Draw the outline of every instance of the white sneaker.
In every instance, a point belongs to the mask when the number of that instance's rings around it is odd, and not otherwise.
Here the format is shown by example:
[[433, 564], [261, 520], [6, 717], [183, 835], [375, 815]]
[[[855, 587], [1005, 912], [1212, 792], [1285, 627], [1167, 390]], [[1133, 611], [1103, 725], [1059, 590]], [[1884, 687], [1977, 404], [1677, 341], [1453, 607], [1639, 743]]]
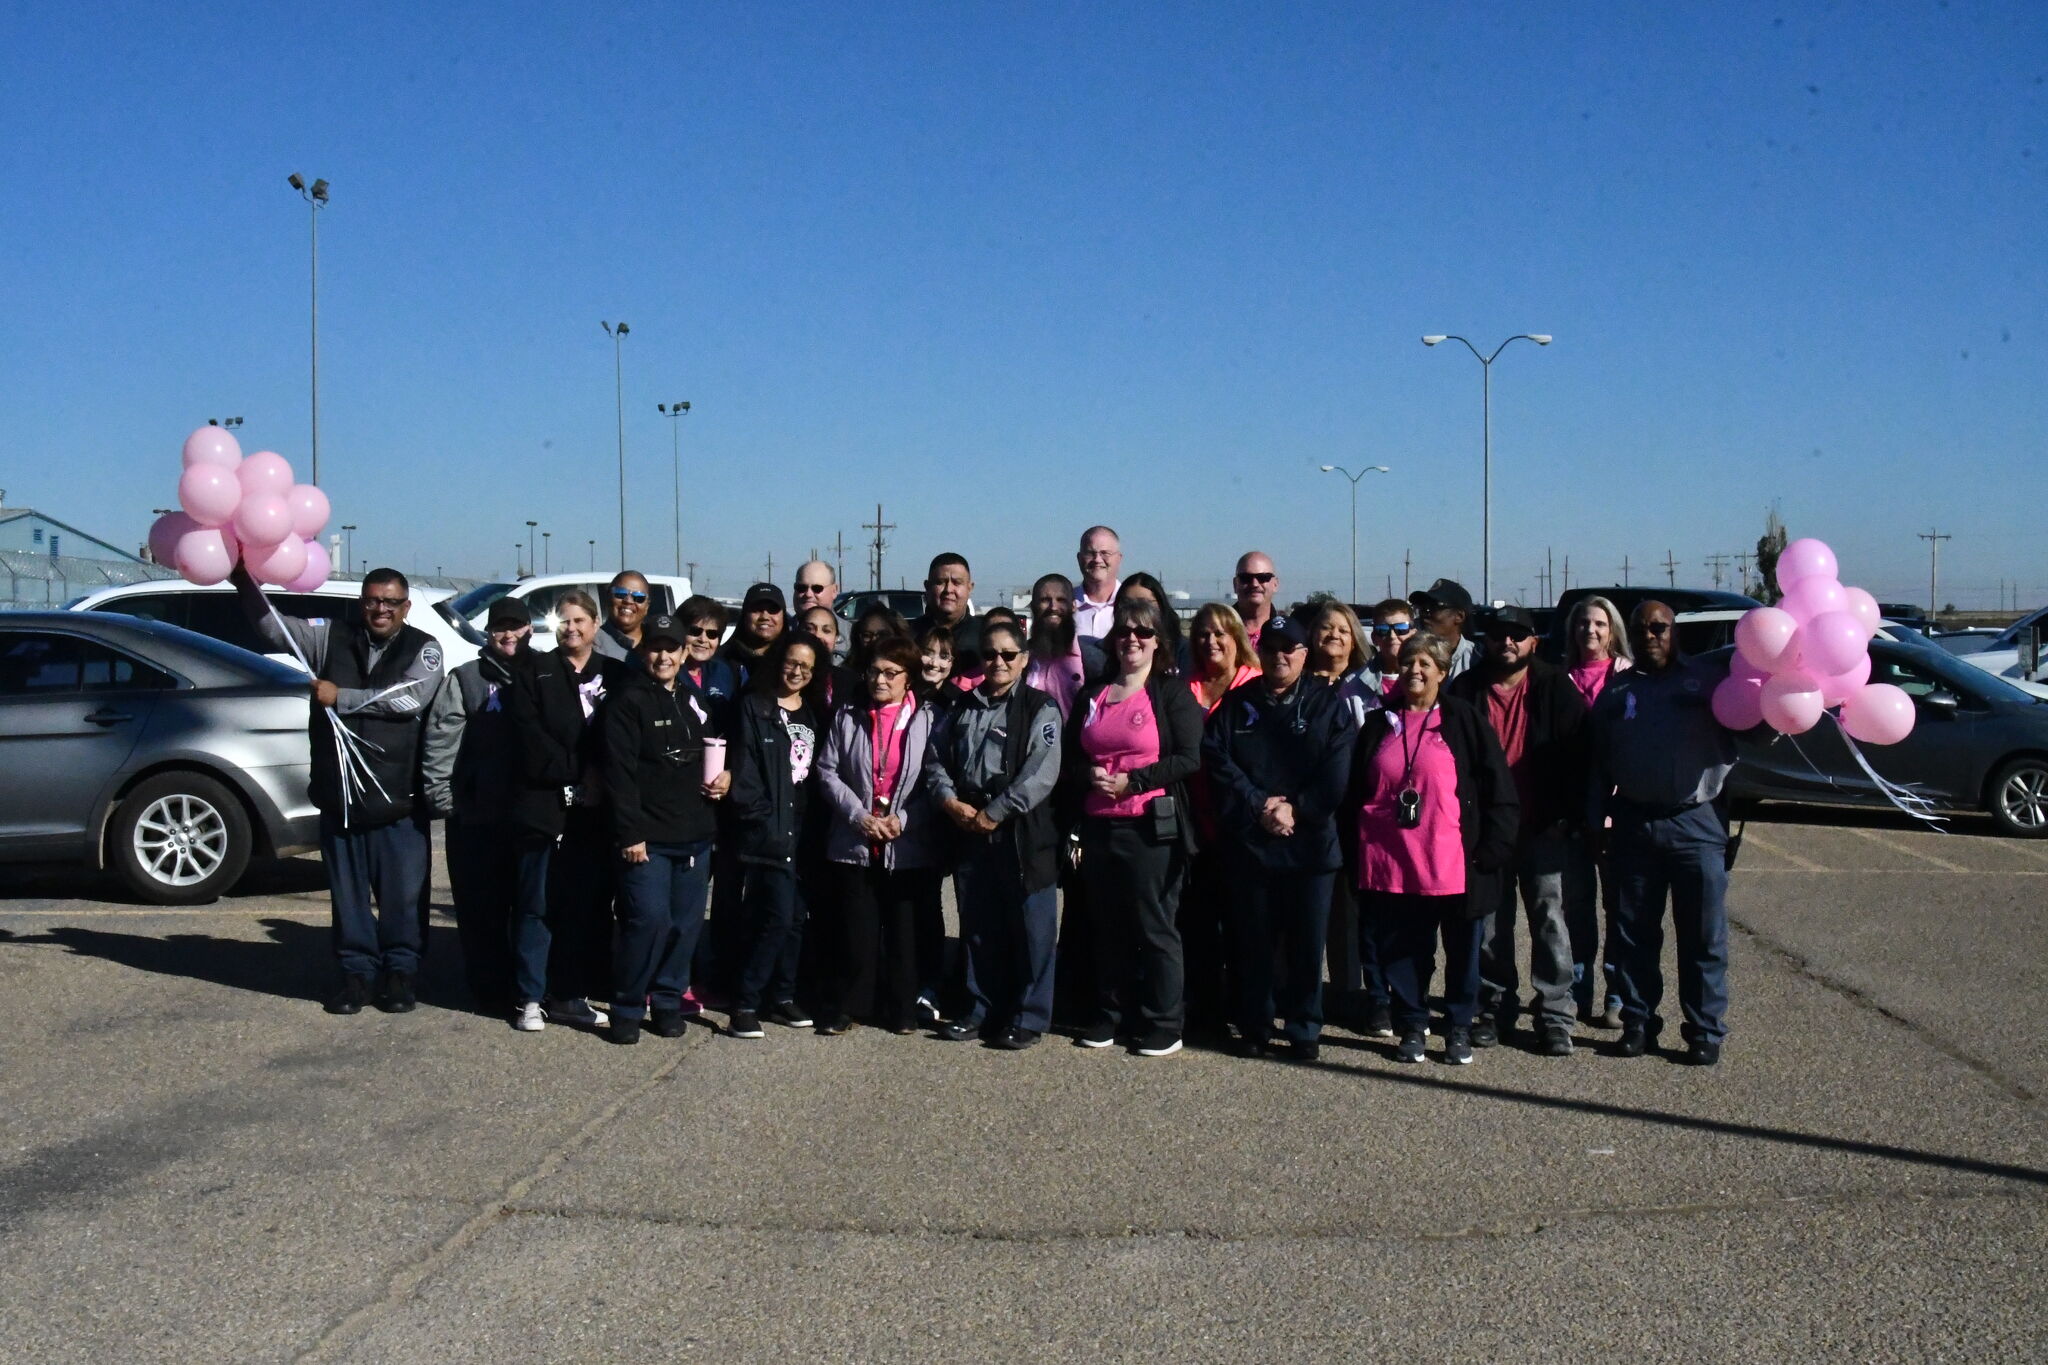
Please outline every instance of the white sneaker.
[[545, 1014], [538, 1002], [528, 1002], [519, 1006], [514, 1015], [512, 1023], [515, 1030], [527, 1032], [542, 1031], [545, 1027]]

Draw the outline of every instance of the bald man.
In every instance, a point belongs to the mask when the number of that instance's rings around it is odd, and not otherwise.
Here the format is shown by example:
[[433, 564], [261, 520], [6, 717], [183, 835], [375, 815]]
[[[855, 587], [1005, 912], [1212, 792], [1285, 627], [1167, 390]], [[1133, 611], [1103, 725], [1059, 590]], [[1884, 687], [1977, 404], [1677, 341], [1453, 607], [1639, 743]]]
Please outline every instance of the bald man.
[[[834, 568], [824, 561], [813, 559], [800, 566], [793, 581], [791, 620], [801, 619], [812, 609], [833, 610], [839, 589]], [[839, 637], [843, 632], [835, 632], [832, 642], [834, 662], [843, 662], [847, 655], [848, 643]]]
[[1275, 613], [1274, 605], [1279, 589], [1279, 578], [1272, 559], [1261, 551], [1245, 553], [1237, 562], [1233, 582], [1235, 593], [1235, 607], [1256, 649], [1265, 625]]

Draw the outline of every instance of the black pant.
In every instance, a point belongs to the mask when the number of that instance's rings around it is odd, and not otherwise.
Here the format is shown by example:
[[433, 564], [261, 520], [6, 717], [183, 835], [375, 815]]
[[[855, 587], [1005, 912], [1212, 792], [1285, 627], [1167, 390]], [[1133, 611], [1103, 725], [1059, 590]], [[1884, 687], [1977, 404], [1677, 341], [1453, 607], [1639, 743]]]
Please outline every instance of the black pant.
[[1147, 818], [1088, 817], [1081, 825], [1082, 871], [1088, 885], [1096, 987], [1094, 1022], [1115, 1028], [1134, 1021], [1143, 1032], [1182, 1033], [1184, 1021], [1184, 974], [1181, 938], [1175, 921], [1184, 865], [1178, 841], [1154, 842], [1147, 832]]
[[1180, 896], [1176, 919], [1183, 946], [1185, 1011], [1188, 1028], [1218, 1030], [1232, 1017], [1229, 956], [1226, 952], [1226, 924], [1232, 893], [1221, 848], [1213, 843], [1204, 846], [1193, 859]]
[[510, 926], [518, 889], [518, 832], [504, 823], [472, 824], [456, 816], [448, 819], [445, 828], [446, 853], [465, 979], [472, 1000], [479, 1008], [497, 1013], [513, 1005], [513, 964]]
[[1360, 902], [1374, 918], [1379, 932], [1380, 958], [1391, 1001], [1395, 1027], [1404, 1032], [1425, 1030], [1428, 1024], [1427, 995], [1434, 973], [1439, 936], [1445, 957], [1444, 1005], [1448, 1029], [1469, 1029], [1474, 1017], [1480, 983], [1480, 954], [1486, 919], [1468, 917], [1468, 897], [1360, 892]]
[[891, 1027], [913, 1023], [919, 986], [916, 926], [920, 898], [928, 895], [939, 874], [932, 869], [885, 869], [834, 863], [841, 957], [831, 995], [832, 1013], [872, 1020]]
[[1232, 966], [1235, 982], [1235, 1022], [1242, 1038], [1263, 1042], [1271, 1032], [1275, 1014], [1282, 1020], [1282, 1035], [1292, 1041], [1313, 1042], [1319, 1037], [1322, 1023], [1322, 969], [1327, 939], [1333, 870], [1268, 869], [1244, 849], [1230, 849], [1226, 861], [1232, 894], [1231, 917]]
[[431, 841], [425, 816], [412, 816], [371, 828], [345, 828], [337, 817], [323, 813], [320, 820], [321, 850], [330, 881], [332, 904], [332, 942], [344, 973], [370, 977], [381, 971], [416, 973], [425, 948], [427, 872], [431, 861]]
[[743, 925], [738, 944], [738, 973], [733, 1008], [752, 1011], [793, 999], [806, 919], [803, 880], [793, 864], [749, 864], [744, 868]]

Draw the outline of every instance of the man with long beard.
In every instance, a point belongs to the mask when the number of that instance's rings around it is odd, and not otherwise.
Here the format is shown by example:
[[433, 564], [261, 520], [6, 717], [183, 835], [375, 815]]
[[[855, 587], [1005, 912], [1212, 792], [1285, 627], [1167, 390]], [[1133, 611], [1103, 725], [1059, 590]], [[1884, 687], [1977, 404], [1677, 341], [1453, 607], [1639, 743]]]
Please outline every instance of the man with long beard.
[[1078, 633], [1074, 613], [1074, 586], [1063, 574], [1051, 573], [1038, 579], [1032, 589], [1029, 659], [1024, 682], [1053, 698], [1064, 720], [1081, 685], [1100, 670], [1105, 659], [1099, 640]]

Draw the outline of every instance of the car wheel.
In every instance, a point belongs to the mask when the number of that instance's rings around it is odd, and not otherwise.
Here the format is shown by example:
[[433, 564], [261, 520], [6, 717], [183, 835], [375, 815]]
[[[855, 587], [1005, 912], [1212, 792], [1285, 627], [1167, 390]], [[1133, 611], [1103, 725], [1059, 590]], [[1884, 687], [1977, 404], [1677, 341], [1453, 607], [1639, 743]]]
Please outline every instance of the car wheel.
[[2006, 764], [1990, 779], [1988, 809], [2003, 832], [2022, 837], [2048, 837], [2048, 758], [2022, 757]]
[[155, 904], [198, 904], [212, 901], [234, 884], [246, 869], [253, 848], [250, 821], [239, 800], [218, 780], [196, 772], [169, 772], [150, 777], [130, 791], [116, 810], [109, 833], [108, 861], [132, 891]]

